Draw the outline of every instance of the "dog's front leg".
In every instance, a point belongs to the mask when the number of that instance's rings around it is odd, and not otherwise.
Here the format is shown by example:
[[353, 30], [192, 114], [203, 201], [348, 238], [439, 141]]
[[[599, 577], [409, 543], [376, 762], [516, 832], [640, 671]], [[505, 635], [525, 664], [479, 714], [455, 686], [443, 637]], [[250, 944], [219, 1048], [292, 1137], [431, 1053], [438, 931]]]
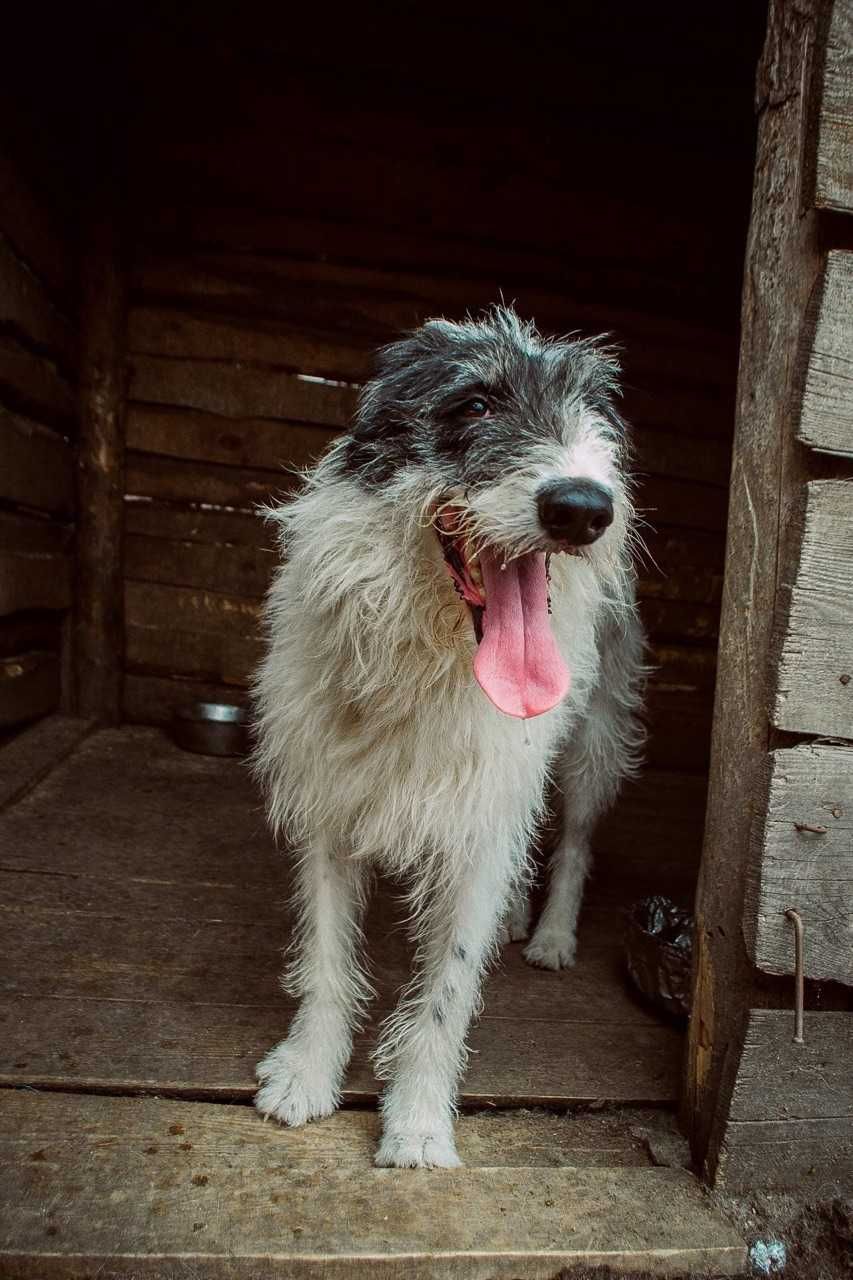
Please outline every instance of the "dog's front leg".
[[484, 968], [493, 950], [499, 921], [506, 904], [512, 861], [491, 851], [461, 868], [448, 868], [449, 881], [436, 886], [420, 886], [414, 903], [429, 903], [420, 919], [416, 905], [420, 965], [414, 981], [391, 1018], [385, 1023], [376, 1056], [378, 1074], [390, 1081], [382, 1098], [383, 1134], [375, 1162], [382, 1166], [415, 1167], [455, 1167], [461, 1163], [454, 1147], [453, 1124], [458, 1084], [466, 1059], [465, 1037], [478, 1000]]
[[258, 1065], [256, 1073], [261, 1086], [254, 1100], [259, 1112], [292, 1126], [330, 1114], [339, 1106], [344, 1071], [351, 1054], [353, 1031], [371, 991], [359, 962], [358, 947], [364, 902], [364, 865], [339, 854], [329, 840], [315, 839], [301, 855], [296, 872], [296, 899], [298, 914], [294, 959], [282, 980], [289, 993], [302, 998], [286, 1039], [274, 1047]]

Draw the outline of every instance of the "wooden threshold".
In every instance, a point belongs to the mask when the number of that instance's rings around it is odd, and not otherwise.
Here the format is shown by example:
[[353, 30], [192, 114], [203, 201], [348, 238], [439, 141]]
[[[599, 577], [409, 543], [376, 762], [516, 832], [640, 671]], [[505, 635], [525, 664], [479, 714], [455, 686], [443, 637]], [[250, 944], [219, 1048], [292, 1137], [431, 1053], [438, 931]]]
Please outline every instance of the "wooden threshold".
[[458, 1144], [469, 1166], [453, 1171], [375, 1169], [371, 1160], [377, 1117], [349, 1111], [300, 1130], [284, 1130], [263, 1122], [250, 1108], [154, 1099], [99, 1098], [8, 1090], [0, 1093], [0, 1193], [7, 1207], [0, 1235], [0, 1269], [6, 1280], [64, 1280], [97, 1274], [99, 1278], [191, 1275], [198, 1280], [299, 1280], [303, 1277], [364, 1275], [386, 1280], [544, 1280], [573, 1265], [606, 1265], [618, 1272], [666, 1275], [732, 1275], [744, 1270], [746, 1246], [732, 1227], [710, 1208], [698, 1183], [682, 1169], [592, 1166], [561, 1151], [569, 1163], [553, 1167], [554, 1147], [521, 1112], [490, 1132], [490, 1116], [460, 1119]]

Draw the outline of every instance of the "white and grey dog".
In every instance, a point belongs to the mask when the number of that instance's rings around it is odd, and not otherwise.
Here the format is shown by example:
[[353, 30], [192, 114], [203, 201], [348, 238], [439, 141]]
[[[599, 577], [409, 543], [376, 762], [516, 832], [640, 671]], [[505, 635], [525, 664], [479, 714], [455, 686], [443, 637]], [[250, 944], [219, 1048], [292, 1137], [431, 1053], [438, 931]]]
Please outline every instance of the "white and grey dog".
[[534, 964], [553, 969], [572, 964], [592, 826], [638, 761], [643, 639], [636, 612], [624, 425], [613, 405], [619, 365], [601, 340], [547, 340], [503, 306], [478, 321], [433, 320], [380, 353], [376, 378], [364, 387], [352, 430], [332, 445], [294, 500], [272, 510], [285, 557], [266, 602], [268, 649], [254, 686], [258, 736], [255, 764], [265, 788], [271, 823], [296, 849], [298, 927], [285, 987], [302, 999], [287, 1036], [259, 1064], [258, 1110], [292, 1126], [330, 1114], [338, 1105], [354, 1032], [372, 992], [360, 960], [361, 920], [372, 866], [390, 873], [405, 887], [416, 948], [415, 975], [382, 1030], [375, 1064], [385, 1086], [379, 1165], [455, 1167], [453, 1120], [469, 1022], [476, 1011], [483, 972], [500, 939], [526, 937], [529, 849], [543, 812], [546, 781], [554, 775], [565, 799], [562, 836], [551, 865], [549, 897], [524, 955]]

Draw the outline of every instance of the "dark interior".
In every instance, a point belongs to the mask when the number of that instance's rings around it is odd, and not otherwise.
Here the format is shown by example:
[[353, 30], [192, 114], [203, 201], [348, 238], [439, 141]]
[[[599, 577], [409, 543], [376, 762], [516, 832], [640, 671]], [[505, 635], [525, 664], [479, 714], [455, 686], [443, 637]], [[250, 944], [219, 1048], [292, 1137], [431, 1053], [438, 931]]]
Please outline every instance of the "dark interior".
[[[640, 591], [650, 647], [648, 766], [601, 831], [588, 926], [608, 947], [583, 995], [586, 1014], [631, 999], [622, 989], [621, 911], [634, 897], [663, 891], [690, 903], [700, 855], [713, 700], [737, 363], [740, 286], [752, 178], [754, 73], [765, 19], [764, 5], [617, 4], [416, 6], [367, 3], [341, 13], [328, 8], [269, 14], [256, 5], [89, 7], [47, 16], [38, 6], [18, 15], [0, 60], [6, 147], [64, 255], [59, 265], [27, 247], [33, 221], [0, 228], [62, 322], [62, 339], [43, 326], [34, 333], [13, 313], [0, 326], [0, 406], [16, 418], [15, 448], [62, 450], [73, 468], [81, 270], [89, 227], [106, 210], [121, 222], [128, 285], [124, 575], [124, 720], [164, 726], [177, 708], [198, 696], [240, 702], [259, 650], [258, 605], [274, 563], [255, 505], [292, 482], [282, 467], [304, 466], [345, 423], [375, 348], [430, 314], [460, 316], [504, 297], [548, 332], [609, 332], [624, 351], [626, 417], [633, 424], [648, 556], [640, 568]], [[9, 664], [42, 655], [37, 696], [0, 703], [5, 735], [60, 707], [73, 713], [73, 505], [69, 490], [42, 498], [0, 485], [0, 516], [17, 538], [40, 538], [72, 566], [65, 590], [29, 595], [23, 586], [0, 621], [0, 657]], [[602, 1092], [639, 1100], [675, 1100], [679, 1037], [660, 1023], [664, 1076], [632, 1085], [615, 1022], [600, 1046]], [[170, 784], [162, 802], [192, 805], [191, 765], [175, 756], [147, 785]], [[131, 821], [134, 771], [165, 747], [136, 732], [128, 736], [124, 821]], [[255, 804], [237, 766], [216, 765], [210, 797], [229, 792]], [[519, 1001], [546, 981], [513, 956], [505, 970]], [[566, 1070], [557, 1092], [566, 1100], [590, 1093]], [[271, 926], [268, 963], [273, 983], [276, 945]], [[492, 1096], [527, 1095], [495, 1085]], [[608, 1084], [608, 1054], [620, 1081]]]

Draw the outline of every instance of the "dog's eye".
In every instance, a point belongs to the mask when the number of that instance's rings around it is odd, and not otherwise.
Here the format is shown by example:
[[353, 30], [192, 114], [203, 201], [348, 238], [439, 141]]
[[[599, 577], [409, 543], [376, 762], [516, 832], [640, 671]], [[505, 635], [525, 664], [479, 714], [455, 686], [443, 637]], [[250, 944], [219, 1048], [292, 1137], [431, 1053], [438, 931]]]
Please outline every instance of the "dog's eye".
[[488, 401], [481, 397], [475, 397], [465, 402], [461, 407], [461, 411], [465, 416], [481, 418], [486, 417], [491, 413], [491, 407]]

